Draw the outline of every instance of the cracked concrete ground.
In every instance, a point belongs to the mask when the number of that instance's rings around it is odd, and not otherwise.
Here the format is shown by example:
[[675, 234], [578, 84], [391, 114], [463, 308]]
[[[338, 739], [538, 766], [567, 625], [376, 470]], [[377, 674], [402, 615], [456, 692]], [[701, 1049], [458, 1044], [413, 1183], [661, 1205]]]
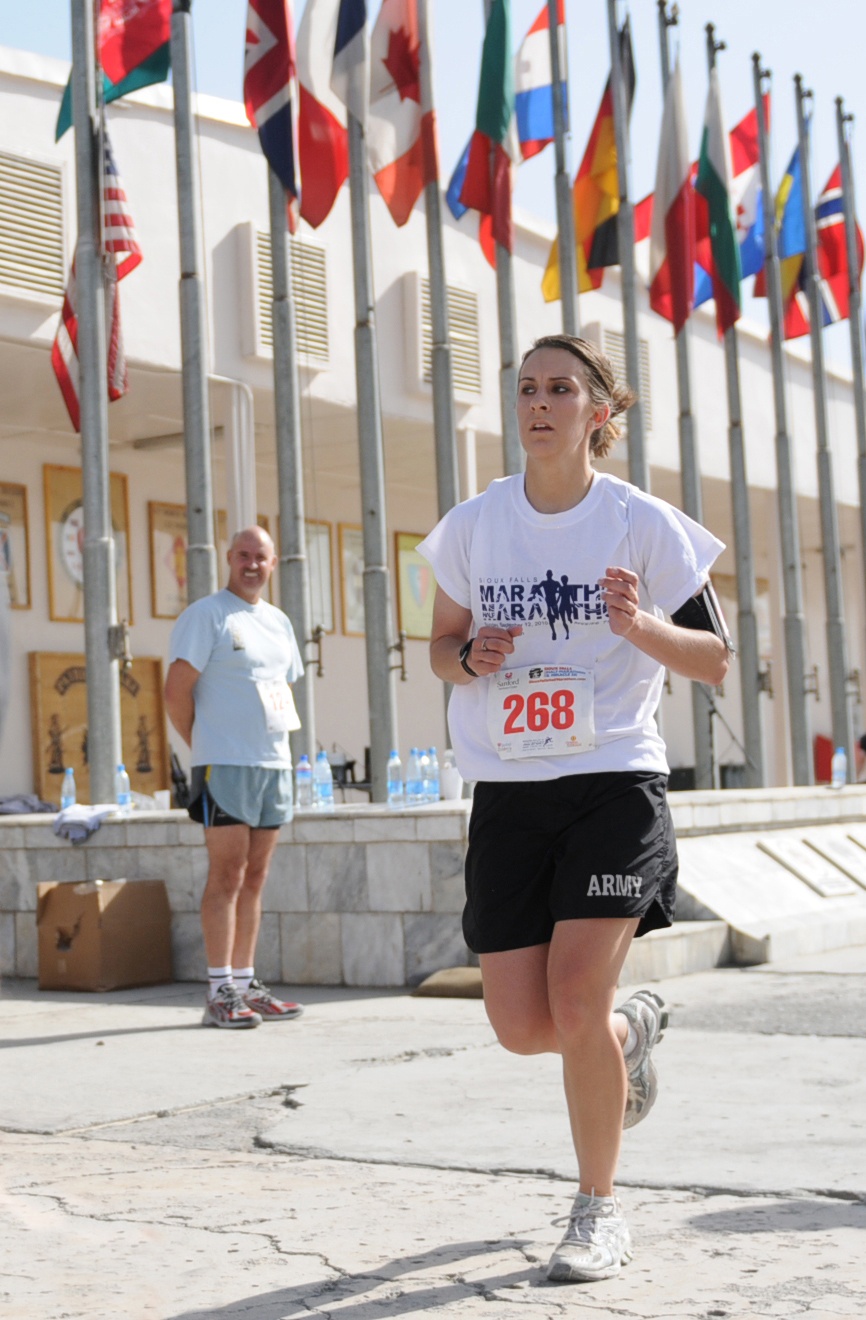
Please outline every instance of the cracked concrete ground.
[[311, 989], [303, 1020], [235, 1034], [200, 1029], [199, 989], [179, 985], [100, 996], [40, 994], [30, 982], [3, 985], [0, 1054], [0, 1313], [9, 1320], [364, 1320], [421, 1315], [509, 1320], [621, 1317], [633, 1320], [848, 1318], [866, 1316], [866, 951], [861, 948], [752, 970], [720, 970], [659, 985], [675, 1016], [657, 1056], [664, 1089], [650, 1119], [625, 1137], [620, 1184], [635, 1243], [635, 1259], [618, 1278], [595, 1285], [548, 1285], [542, 1270], [573, 1196], [575, 1173], [554, 1058], [518, 1059], [496, 1047], [478, 1001], [413, 999], [402, 993]]

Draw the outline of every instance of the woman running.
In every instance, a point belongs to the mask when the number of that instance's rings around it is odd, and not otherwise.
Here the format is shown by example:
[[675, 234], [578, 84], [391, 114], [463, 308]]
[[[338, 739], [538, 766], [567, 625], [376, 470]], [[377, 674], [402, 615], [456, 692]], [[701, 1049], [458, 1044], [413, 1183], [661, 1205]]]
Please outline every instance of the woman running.
[[[565, 1236], [550, 1258], [548, 1278], [564, 1282], [608, 1278], [632, 1257], [629, 1229], [613, 1187], [623, 1129], [643, 1120], [654, 1103], [658, 1084], [651, 1053], [668, 1020], [660, 997], [642, 989], [614, 1011], [615, 990], [632, 939], [673, 921], [677, 870], [676, 843], [666, 799], [668, 765], [655, 720], [666, 668], [696, 682], [719, 685], [727, 670], [731, 645], [708, 574], [724, 545], [680, 511], [614, 476], [594, 471], [593, 459], [607, 455], [621, 431], [615, 420], [635, 399], [615, 384], [611, 363], [588, 341], [559, 334], [537, 340], [521, 362], [516, 409], [526, 473], [494, 481], [485, 493], [452, 509], [419, 547], [438, 578], [430, 655], [434, 673], [454, 686], [448, 724], [462, 777], [475, 783], [466, 866], [465, 939], [480, 961], [488, 1016], [502, 1046], [519, 1054], [559, 1052], [580, 1181]], [[569, 583], [569, 628], [552, 635], [548, 616], [531, 589], [547, 575]]]

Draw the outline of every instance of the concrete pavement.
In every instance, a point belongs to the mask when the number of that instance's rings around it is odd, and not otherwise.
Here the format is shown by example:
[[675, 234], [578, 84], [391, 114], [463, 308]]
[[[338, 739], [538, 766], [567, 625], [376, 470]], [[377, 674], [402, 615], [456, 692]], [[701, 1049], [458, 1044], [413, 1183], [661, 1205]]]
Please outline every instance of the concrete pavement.
[[546, 1283], [543, 1268], [574, 1194], [575, 1174], [555, 1058], [515, 1059], [496, 1046], [479, 1001], [416, 999], [399, 992], [306, 989], [307, 1014], [300, 1021], [232, 1034], [199, 1028], [200, 991], [186, 984], [100, 996], [39, 993], [32, 982], [5, 982], [0, 993], [0, 1153], [3, 1169], [0, 1215], [0, 1313], [13, 1320], [285, 1320], [312, 1316], [351, 1320], [422, 1315], [510, 1320], [614, 1316], [648, 1320], [809, 1316], [819, 1320], [866, 1315], [866, 950], [857, 948], [754, 969], [719, 970], [660, 983], [674, 1020], [656, 1055], [664, 1087], [652, 1117], [625, 1138], [619, 1185], [635, 1239], [635, 1259], [615, 1281], [566, 1287]]

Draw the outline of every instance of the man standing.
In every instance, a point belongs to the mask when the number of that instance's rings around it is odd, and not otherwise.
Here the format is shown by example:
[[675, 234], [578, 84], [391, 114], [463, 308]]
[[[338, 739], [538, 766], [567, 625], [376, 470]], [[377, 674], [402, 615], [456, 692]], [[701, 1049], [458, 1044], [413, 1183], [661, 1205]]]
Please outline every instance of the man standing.
[[192, 751], [191, 818], [204, 825], [210, 868], [200, 911], [210, 979], [203, 1024], [232, 1030], [292, 1019], [303, 1011], [301, 1005], [280, 1001], [254, 975], [254, 953], [261, 919], [262, 895], [280, 825], [291, 820], [293, 804], [289, 731], [300, 727], [290, 686], [304, 671], [291, 623], [284, 613], [261, 598], [277, 561], [271, 536], [257, 525], [236, 533], [228, 550], [228, 587], [187, 607], [172, 630], [165, 700], [171, 722]]

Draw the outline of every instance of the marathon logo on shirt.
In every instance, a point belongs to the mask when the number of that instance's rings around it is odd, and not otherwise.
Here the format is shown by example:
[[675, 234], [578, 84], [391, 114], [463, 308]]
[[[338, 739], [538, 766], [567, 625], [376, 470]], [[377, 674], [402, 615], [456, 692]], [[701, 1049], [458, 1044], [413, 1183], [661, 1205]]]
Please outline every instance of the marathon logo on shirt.
[[604, 874], [600, 876], [594, 874], [591, 878], [587, 892], [587, 896], [610, 897], [618, 896], [633, 897], [640, 897], [643, 881], [642, 877], [628, 874]]
[[516, 623], [527, 625], [548, 623], [553, 641], [560, 637], [569, 638], [571, 626], [597, 625], [608, 621], [608, 613], [599, 584], [571, 581], [568, 574], [557, 575], [549, 568], [541, 579], [530, 577], [509, 579], [488, 577], [479, 583], [480, 612], [483, 623], [504, 626]]

